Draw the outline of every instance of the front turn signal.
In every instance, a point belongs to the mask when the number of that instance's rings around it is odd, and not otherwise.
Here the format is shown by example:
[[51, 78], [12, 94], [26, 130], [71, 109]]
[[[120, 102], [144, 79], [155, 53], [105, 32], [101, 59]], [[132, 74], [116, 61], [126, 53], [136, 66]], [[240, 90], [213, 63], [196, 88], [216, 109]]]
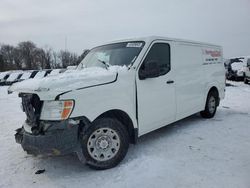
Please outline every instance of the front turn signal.
[[69, 117], [72, 111], [74, 106], [74, 102], [72, 101], [64, 101], [64, 105], [63, 109], [61, 113], [61, 119], [65, 120], [66, 119]]

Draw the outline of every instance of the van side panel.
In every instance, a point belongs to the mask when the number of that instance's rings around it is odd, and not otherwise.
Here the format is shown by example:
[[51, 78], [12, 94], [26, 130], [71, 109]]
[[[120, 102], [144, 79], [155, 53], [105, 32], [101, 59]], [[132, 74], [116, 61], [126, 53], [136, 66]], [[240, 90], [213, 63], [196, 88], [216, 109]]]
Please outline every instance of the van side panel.
[[219, 47], [199, 44], [195, 44], [182, 42], [176, 42], [176, 46], [173, 54], [175, 61], [174, 67], [176, 70], [176, 79], [175, 77], [176, 85], [176, 103], [177, 107], [176, 116], [176, 120], [181, 119], [198, 112], [204, 110], [206, 102], [207, 95], [209, 91], [212, 87], [216, 87], [218, 90], [220, 99], [223, 99], [225, 94], [225, 70], [223, 64], [223, 58], [222, 49]]
[[174, 59], [173, 67], [176, 73], [175, 79], [176, 91], [176, 120], [178, 120], [188, 116], [204, 109], [204, 96], [206, 95], [204, 91], [205, 89], [205, 85], [204, 72], [202, 64], [202, 51], [200, 46], [198, 45], [180, 42], [176, 42], [175, 49], [172, 55]]

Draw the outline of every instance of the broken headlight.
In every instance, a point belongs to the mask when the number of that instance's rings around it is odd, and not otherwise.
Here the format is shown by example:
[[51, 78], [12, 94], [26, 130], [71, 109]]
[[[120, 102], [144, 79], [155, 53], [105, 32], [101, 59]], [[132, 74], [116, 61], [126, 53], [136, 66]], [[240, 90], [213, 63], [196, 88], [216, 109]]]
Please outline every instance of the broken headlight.
[[74, 101], [72, 100], [67, 100], [65, 101], [44, 101], [42, 110], [40, 118], [42, 120], [63, 120], [68, 119], [73, 109], [74, 105]]

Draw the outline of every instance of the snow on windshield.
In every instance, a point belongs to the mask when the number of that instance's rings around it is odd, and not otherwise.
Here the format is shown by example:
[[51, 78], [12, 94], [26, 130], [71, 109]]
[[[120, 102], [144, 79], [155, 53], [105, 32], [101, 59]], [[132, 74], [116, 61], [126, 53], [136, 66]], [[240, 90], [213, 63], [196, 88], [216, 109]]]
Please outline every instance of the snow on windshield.
[[34, 78], [36, 79], [43, 78], [45, 76], [46, 72], [44, 71], [39, 71], [35, 76]]
[[243, 67], [243, 63], [241, 62], [235, 62], [231, 64], [232, 69], [235, 70], [241, 70]]
[[19, 72], [17, 73], [12, 73], [7, 80], [8, 81], [15, 81], [13, 80], [18, 79], [16, 78], [20, 75], [18, 74], [22, 74]]
[[0, 79], [3, 79], [6, 75], [8, 73], [3, 72], [1, 73], [0, 74]]
[[28, 79], [31, 75], [31, 73], [29, 72], [25, 72], [21, 77], [20, 79], [24, 79], [24, 80]]

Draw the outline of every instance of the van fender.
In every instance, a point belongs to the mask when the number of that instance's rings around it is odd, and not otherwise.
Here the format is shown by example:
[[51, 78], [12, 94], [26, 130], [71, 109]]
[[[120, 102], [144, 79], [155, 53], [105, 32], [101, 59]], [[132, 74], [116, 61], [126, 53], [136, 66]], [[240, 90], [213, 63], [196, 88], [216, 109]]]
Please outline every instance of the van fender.
[[211, 88], [215, 87], [217, 89], [219, 96], [219, 100], [221, 98], [221, 94], [219, 89], [220, 87], [219, 83], [217, 82], [212, 82], [208, 83], [205, 87], [205, 90], [204, 95], [205, 93], [203, 101], [204, 110], [205, 109], [207, 97], [209, 92], [211, 89]]
[[121, 108], [109, 107], [110, 108], [106, 107], [108, 108], [97, 110], [96, 109], [95, 113], [90, 114], [86, 116], [91, 122], [92, 122], [103, 114], [109, 111], [118, 110], [123, 112], [127, 114], [131, 120], [133, 124], [134, 129], [135, 128], [138, 128], [137, 120], [135, 116], [131, 111], [132, 110], [129, 110], [125, 108]]

